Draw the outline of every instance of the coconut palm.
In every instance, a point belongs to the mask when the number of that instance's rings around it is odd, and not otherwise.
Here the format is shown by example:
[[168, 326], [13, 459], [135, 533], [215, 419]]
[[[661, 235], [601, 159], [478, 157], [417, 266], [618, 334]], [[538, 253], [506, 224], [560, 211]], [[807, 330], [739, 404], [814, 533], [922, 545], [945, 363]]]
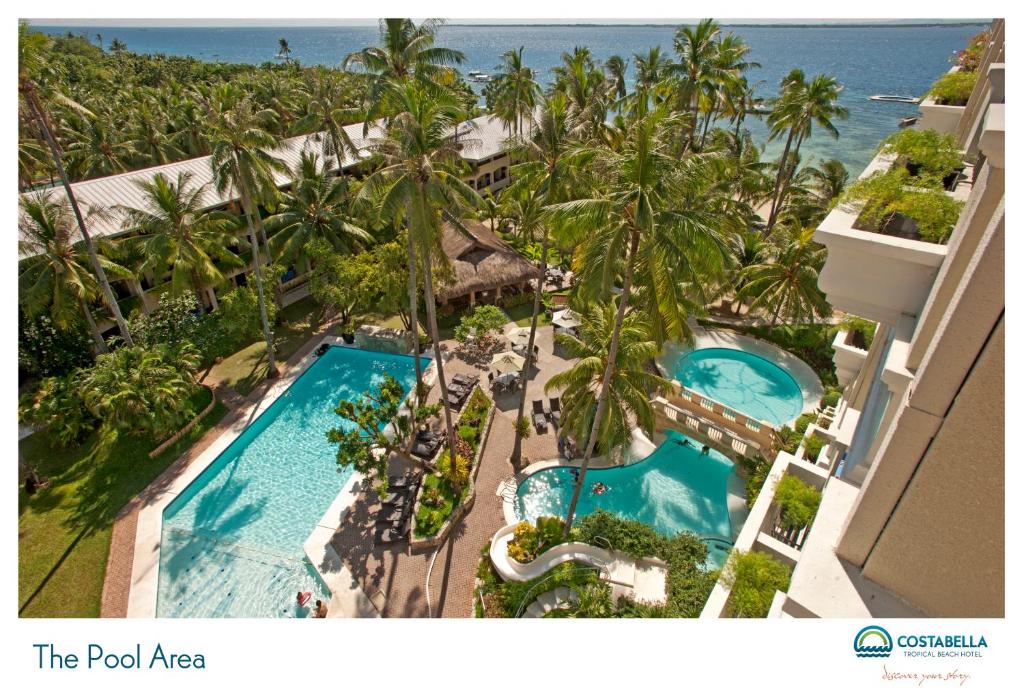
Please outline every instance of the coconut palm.
[[813, 241], [814, 227], [800, 228], [779, 227], [783, 232], [780, 240], [774, 243], [768, 258], [761, 262], [748, 266], [744, 272], [744, 283], [741, 293], [742, 297], [751, 299], [751, 308], [772, 311], [771, 325], [775, 326], [780, 318], [790, 323], [813, 322], [816, 318], [827, 317], [831, 310], [824, 293], [818, 286], [818, 277], [827, 255], [825, 247]]
[[809, 83], [800, 69], [794, 69], [782, 80], [779, 97], [774, 100], [768, 120], [770, 139], [776, 139], [786, 132], [786, 140], [780, 162], [768, 222], [768, 233], [774, 227], [784, 196], [784, 183], [794, 175], [795, 167], [790, 163], [798, 154], [803, 141], [811, 134], [815, 123], [835, 139], [840, 135], [833, 121], [839, 119], [846, 119], [849, 111], [838, 102], [842, 87], [834, 77], [818, 74]]
[[[573, 174], [569, 153], [574, 144], [573, 135], [575, 128], [565, 96], [557, 93], [545, 99], [532, 136], [520, 144], [515, 151], [515, 156], [525, 161], [515, 167], [516, 180], [504, 195], [519, 205], [518, 223], [522, 234], [541, 232], [540, 270], [535, 288], [533, 309], [526, 355], [533, 354], [538, 320], [542, 305], [543, 284], [548, 262], [550, 227], [537, 213], [540, 206], [562, 202], [566, 199]], [[520, 423], [524, 417], [529, 374], [528, 365], [524, 363], [521, 378], [523, 382], [515, 423]], [[517, 425], [511, 460], [515, 467], [520, 463], [523, 429]]]
[[[448, 263], [441, 249], [442, 215], [451, 224], [459, 226], [464, 212], [480, 208], [482, 201], [476, 191], [461, 180], [458, 171], [462, 165], [458, 146], [450, 135], [462, 115], [462, 106], [454, 96], [409, 81], [404, 83], [390, 83], [384, 97], [400, 108], [387, 127], [387, 137], [372, 143], [369, 147], [383, 158], [385, 166], [367, 178], [359, 194], [370, 196], [375, 191], [382, 191], [381, 214], [386, 219], [405, 219], [411, 246], [410, 258], [419, 258], [429, 330], [434, 347], [435, 363], [447, 430], [450, 460], [456, 462], [455, 440], [437, 324], [433, 282], [434, 266]], [[415, 286], [410, 279], [410, 306], [415, 307]]]
[[351, 215], [345, 179], [330, 176], [328, 163], [321, 166], [317, 155], [304, 152], [295, 168], [292, 188], [283, 194], [274, 214], [265, 219], [266, 226], [273, 234], [269, 241], [273, 260], [305, 260], [304, 249], [310, 241], [325, 240], [336, 252], [353, 253], [364, 248], [373, 241], [372, 236], [358, 224], [357, 220]]
[[355, 155], [359, 150], [343, 127], [347, 124], [360, 121], [359, 112], [350, 106], [350, 96], [335, 84], [327, 70], [317, 70], [312, 78], [312, 82], [304, 93], [306, 114], [296, 122], [294, 128], [299, 132], [308, 132], [310, 139], [321, 142], [324, 161], [331, 157], [338, 165], [339, 174], [347, 155]]
[[[650, 398], [652, 393], [667, 393], [671, 386], [671, 382], [649, 371], [646, 365], [659, 354], [659, 346], [651, 337], [651, 326], [640, 312], [630, 312], [618, 323], [616, 301], [595, 305], [581, 313], [579, 338], [563, 333], [556, 334], [555, 341], [574, 362], [568, 369], [551, 377], [545, 385], [546, 392], [563, 390], [560, 428], [575, 434], [578, 440], [584, 440], [594, 430], [604, 453], [629, 442], [634, 424], [649, 436], [653, 435], [654, 413]], [[617, 337], [618, 343], [613, 356], [612, 341]], [[600, 402], [600, 392], [606, 392], [605, 398]]]
[[612, 98], [616, 100], [620, 100], [627, 95], [626, 76], [627, 65], [624, 58], [618, 55], [612, 55], [606, 60], [604, 65], [607, 77], [609, 81], [609, 93]]
[[494, 77], [495, 112], [509, 127], [515, 137], [522, 135], [524, 118], [532, 121], [534, 111], [541, 94], [540, 86], [536, 81], [534, 71], [524, 65], [522, 58], [523, 46], [516, 50], [509, 50], [503, 54], [501, 64], [496, 67], [498, 74]]
[[287, 39], [283, 38], [278, 38], [279, 48], [278, 56], [284, 58], [286, 62], [290, 60], [291, 50]]
[[601, 184], [593, 196], [551, 206], [553, 223], [566, 240], [583, 244], [578, 260], [581, 297], [602, 299], [611, 295], [616, 277], [621, 274], [621, 288], [611, 336], [606, 371], [600, 382], [596, 414], [586, 443], [580, 478], [567, 514], [566, 533], [569, 529], [589, 462], [598, 443], [609, 394], [612, 366], [616, 363], [620, 330], [630, 303], [636, 275], [648, 286], [648, 309], [658, 313], [659, 335], [684, 337], [685, 319], [681, 312], [680, 287], [698, 286], [706, 277], [720, 273], [726, 253], [726, 234], [734, 225], [732, 214], [718, 202], [709, 206], [699, 193], [707, 188], [701, 181], [714, 172], [722, 155], [694, 155], [681, 160], [673, 155], [671, 141], [681, 122], [662, 105], [629, 120], [620, 149], [611, 152], [600, 149], [590, 152], [590, 167]]
[[380, 20], [380, 45], [368, 47], [346, 56], [343, 62], [343, 68], [348, 69], [356, 65], [372, 75], [364, 104], [367, 115], [364, 133], [368, 132], [369, 122], [387, 110], [384, 94], [392, 91], [388, 84], [394, 81], [401, 82], [416, 80], [427, 86], [438, 87], [449, 84], [454, 76], [452, 65], [462, 64], [465, 58], [463, 52], [435, 45], [436, 33], [444, 21], [436, 19], [426, 19], [418, 25], [408, 18], [390, 18]]
[[127, 171], [132, 167], [132, 163], [139, 154], [131, 140], [124, 139], [120, 131], [115, 128], [111, 119], [104, 115], [91, 115], [73, 114], [68, 122], [70, 142], [66, 152], [69, 168], [77, 179], [85, 179], [121, 173]]
[[687, 123], [688, 141], [692, 146], [701, 105], [714, 96], [719, 81], [718, 58], [718, 44], [721, 34], [721, 27], [712, 19], [704, 19], [694, 27], [689, 26], [677, 28], [673, 41], [673, 46], [679, 58], [679, 63], [672, 65], [671, 70], [679, 79], [678, 83], [680, 102], [689, 113], [690, 117]]
[[605, 75], [595, 62], [589, 49], [582, 47], [575, 47], [571, 53], [567, 52], [562, 54], [562, 64], [552, 69], [555, 77], [553, 91], [565, 95], [569, 113], [578, 129], [583, 133], [589, 135], [595, 133], [605, 119], [607, 110], [608, 84]]
[[191, 186], [191, 172], [181, 172], [174, 182], [161, 173], [155, 175], [152, 180], [136, 182], [143, 196], [144, 206], [139, 208], [122, 206], [118, 209], [124, 217], [127, 225], [141, 234], [127, 239], [120, 244], [138, 245], [140, 254], [145, 260], [140, 269], [151, 272], [159, 279], [170, 271], [170, 292], [174, 297], [190, 291], [195, 294], [200, 307], [205, 306], [204, 290], [223, 284], [225, 277], [221, 268], [242, 268], [246, 263], [229, 248], [235, 243], [239, 220], [229, 213], [204, 211], [206, 186]]
[[[90, 304], [101, 296], [100, 285], [90, 269], [90, 259], [83, 243], [75, 240], [75, 221], [69, 204], [48, 194], [40, 192], [22, 200], [19, 222], [19, 252], [25, 258], [19, 262], [19, 300], [26, 315], [33, 317], [45, 311], [57, 327], [66, 330], [78, 325], [83, 318], [94, 342], [97, 353], [107, 352], [107, 346], [97, 327]], [[105, 273], [118, 279], [127, 279], [133, 276], [129, 270], [103, 257], [97, 257]]]
[[267, 313], [263, 281], [260, 242], [267, 248], [266, 235], [257, 205], [277, 195], [273, 176], [275, 172], [288, 171], [283, 162], [270, 153], [277, 145], [276, 138], [261, 127], [266, 116], [255, 110], [251, 101], [245, 97], [228, 103], [218, 112], [213, 115], [210, 135], [211, 149], [211, 164], [216, 188], [222, 194], [231, 190], [237, 194], [247, 225], [253, 257], [253, 273], [256, 283], [264, 336], [267, 348], [268, 378], [276, 378], [279, 373], [276, 365], [273, 340]]
[[18, 42], [18, 86], [19, 96], [31, 113], [46, 143], [74, 216], [95, 276], [99, 283], [102, 296], [111, 312], [123, 339], [128, 346], [133, 345], [132, 337], [115, 298], [103, 266], [97, 253], [63, 163], [62, 151], [55, 138], [52, 119], [46, 107], [47, 98], [81, 111], [85, 109], [64, 95], [49, 89], [48, 82], [38, 83], [38, 76], [49, 68], [46, 55], [51, 41], [45, 34], [29, 32], [26, 22], [20, 22]]

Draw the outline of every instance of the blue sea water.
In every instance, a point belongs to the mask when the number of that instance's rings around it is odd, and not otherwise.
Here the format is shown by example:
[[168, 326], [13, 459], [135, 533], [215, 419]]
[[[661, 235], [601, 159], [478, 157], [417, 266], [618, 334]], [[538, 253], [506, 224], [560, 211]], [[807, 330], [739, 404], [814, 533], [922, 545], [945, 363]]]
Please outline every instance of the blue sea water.
[[[881, 93], [920, 96], [941, 73], [948, 69], [950, 56], [984, 25], [830, 27], [818, 26], [745, 26], [733, 28], [752, 46], [751, 59], [762, 65], [748, 73], [752, 82], [761, 82], [760, 93], [766, 97], [776, 92], [780, 79], [796, 66], [808, 74], [833, 73], [845, 87], [840, 101], [851, 110], [849, 119], [840, 123], [839, 140], [816, 134], [803, 148], [805, 160], [837, 157], [856, 175], [868, 164], [879, 141], [895, 129], [900, 118], [917, 113], [915, 105], [871, 102], [866, 97]], [[281, 36], [288, 40], [296, 59], [305, 64], [338, 65], [347, 54], [377, 42], [378, 30], [371, 26], [182, 28], [178, 27], [72, 27], [38, 26], [43, 32], [101, 34], [106, 45], [116, 36], [135, 52], [193, 56], [200, 59], [259, 64], [273, 59]], [[617, 53], [627, 58], [657, 44], [671, 54], [673, 26], [525, 26], [447, 25], [440, 30], [439, 43], [463, 51], [468, 59], [461, 69], [492, 72], [504, 51], [523, 46], [525, 62], [537, 71], [542, 81], [547, 82], [562, 53], [576, 46], [587, 46], [599, 60]], [[768, 132], [762, 123], [748, 118], [749, 126], [758, 142], [765, 142]], [[768, 143], [767, 155], [778, 156], [781, 143]]]

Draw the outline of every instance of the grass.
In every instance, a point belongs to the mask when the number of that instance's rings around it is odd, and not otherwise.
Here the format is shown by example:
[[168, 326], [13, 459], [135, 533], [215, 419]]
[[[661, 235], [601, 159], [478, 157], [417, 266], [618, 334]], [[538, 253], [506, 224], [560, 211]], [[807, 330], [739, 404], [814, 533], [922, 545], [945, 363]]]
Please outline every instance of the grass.
[[[98, 617], [113, 522], [119, 511], [227, 413], [227, 408], [219, 402], [208, 415], [188, 434], [155, 459], [149, 459], [147, 454], [159, 444], [147, 437], [126, 436], [117, 442], [106, 460], [89, 461], [91, 438], [78, 447], [62, 449], [51, 443], [45, 431], [34, 434], [19, 442], [19, 455], [26, 463], [36, 466], [41, 476], [50, 478], [50, 485], [31, 496], [19, 491], [19, 617]], [[209, 401], [209, 392], [204, 389], [196, 394], [191, 405], [198, 413]]]
[[[432, 536], [439, 532], [441, 528], [451, 515], [456, 503], [454, 491], [448, 483], [434, 473], [428, 473], [424, 478], [421, 503], [416, 516], [415, 525], [415, 538], [423, 538]], [[436, 506], [429, 506], [423, 503], [422, 500], [430, 489], [439, 489], [443, 498], [440, 504]], [[464, 486], [462, 493], [463, 498], [469, 486]]]
[[[308, 341], [324, 329], [319, 307], [311, 297], [306, 297], [279, 311], [277, 324], [274, 329], [274, 341], [276, 356], [279, 362], [287, 360]], [[209, 380], [228, 386], [241, 395], [248, 395], [265, 379], [267, 370], [265, 344], [261, 339], [228, 356], [210, 369]], [[389, 316], [372, 313], [357, 317], [356, 323], [371, 323], [390, 328], [402, 328], [401, 318], [397, 315]], [[331, 335], [341, 335], [340, 326], [335, 326], [331, 331]]]
[[[532, 318], [533, 308], [533, 300], [524, 304], [505, 310], [510, 318], [517, 326], [524, 327], [530, 326]], [[551, 321], [542, 311], [538, 316], [538, 327], [549, 325]]]

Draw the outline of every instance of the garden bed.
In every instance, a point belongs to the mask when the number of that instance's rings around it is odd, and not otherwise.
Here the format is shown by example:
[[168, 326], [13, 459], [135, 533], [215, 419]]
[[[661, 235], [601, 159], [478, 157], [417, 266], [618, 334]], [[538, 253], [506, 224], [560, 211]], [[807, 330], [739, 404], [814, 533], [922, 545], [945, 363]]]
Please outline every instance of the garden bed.
[[475, 501], [475, 481], [492, 423], [495, 403], [477, 385], [461, 412], [456, 428], [457, 448], [469, 447], [471, 455], [466, 484], [462, 485], [457, 501], [454, 487], [442, 473], [448, 455], [443, 447], [438, 460], [438, 470], [427, 474], [418, 492], [413, 511], [414, 522], [410, 542], [410, 549], [424, 549], [439, 546], [445, 541], [453, 528], [472, 508]]

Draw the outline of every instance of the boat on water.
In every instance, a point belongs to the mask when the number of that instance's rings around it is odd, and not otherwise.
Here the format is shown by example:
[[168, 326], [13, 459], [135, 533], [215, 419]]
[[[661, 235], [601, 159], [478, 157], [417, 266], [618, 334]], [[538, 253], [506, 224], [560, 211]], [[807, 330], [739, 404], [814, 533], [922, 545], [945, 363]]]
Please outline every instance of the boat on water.
[[473, 82], [489, 82], [492, 78], [487, 74], [477, 70], [473, 70], [468, 72], [468, 79]]
[[917, 122], [918, 118], [916, 117], [904, 117], [898, 123], [898, 127], [903, 128], [908, 127], [913, 125]]
[[868, 98], [874, 101], [888, 102], [905, 103], [916, 104], [920, 102], [920, 98], [897, 95], [873, 95]]

